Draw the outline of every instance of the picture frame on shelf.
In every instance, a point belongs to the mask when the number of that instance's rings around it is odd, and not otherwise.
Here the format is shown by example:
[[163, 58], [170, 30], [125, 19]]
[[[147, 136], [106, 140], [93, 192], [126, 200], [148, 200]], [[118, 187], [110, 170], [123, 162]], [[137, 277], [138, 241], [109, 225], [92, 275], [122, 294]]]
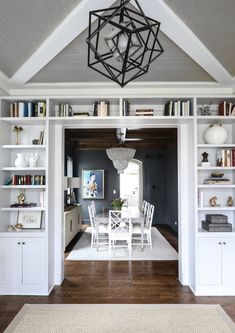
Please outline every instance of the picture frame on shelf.
[[41, 229], [42, 223], [42, 212], [40, 211], [29, 211], [31, 212], [23, 211], [18, 211], [17, 220], [17, 224], [21, 224], [22, 225], [22, 229]]
[[82, 170], [82, 195], [83, 199], [104, 199], [104, 170]]

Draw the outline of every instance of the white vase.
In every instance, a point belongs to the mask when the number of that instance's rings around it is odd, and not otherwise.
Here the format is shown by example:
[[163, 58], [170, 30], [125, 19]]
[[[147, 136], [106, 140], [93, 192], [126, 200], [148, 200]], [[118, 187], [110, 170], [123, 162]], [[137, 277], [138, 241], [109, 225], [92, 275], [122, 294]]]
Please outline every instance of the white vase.
[[223, 124], [212, 124], [214, 125], [210, 125], [208, 129], [206, 131], [204, 135], [205, 142], [208, 144], [217, 144], [217, 145], [225, 143], [227, 138], [228, 134], [226, 130], [222, 125]]
[[15, 161], [15, 166], [18, 167], [26, 167], [28, 166], [28, 162], [24, 154], [22, 153], [17, 153], [17, 155], [16, 153], [17, 157]]
[[36, 167], [36, 163], [38, 158], [38, 153], [31, 153], [29, 157], [29, 167]]

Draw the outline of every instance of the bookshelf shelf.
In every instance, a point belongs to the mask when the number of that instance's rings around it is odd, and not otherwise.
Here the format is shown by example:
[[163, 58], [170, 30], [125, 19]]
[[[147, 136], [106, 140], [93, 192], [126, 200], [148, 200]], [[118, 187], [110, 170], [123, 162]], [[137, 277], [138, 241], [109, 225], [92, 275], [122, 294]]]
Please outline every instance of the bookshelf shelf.
[[7, 171], [46, 171], [46, 168], [44, 167], [34, 167], [36, 168], [28, 167], [23, 168], [15, 167], [4, 167], [0, 170]]
[[221, 189], [225, 188], [225, 189], [229, 188], [231, 189], [235, 188], [235, 185], [229, 184], [225, 185], [215, 184], [208, 185], [210, 184], [206, 185], [197, 185], [198, 188], [201, 189], [199, 188], [204, 189], [217, 189], [215, 188]]
[[16, 150], [21, 149], [46, 149], [47, 146], [45, 145], [3, 145], [2, 148], [5, 149], [18, 149]]
[[201, 171], [204, 170], [235, 170], [235, 167], [218, 167], [216, 166], [212, 167], [214, 166], [210, 167], [199, 167], [201, 166], [197, 167], [197, 169]]
[[235, 211], [235, 207], [231, 207], [223, 206], [213, 207], [208, 206], [204, 207], [198, 207], [198, 211]]
[[17, 189], [15, 190], [20, 189], [46, 189], [46, 185], [2, 185], [1, 188], [4, 189]]
[[28, 207], [24, 208], [18, 208], [20, 207], [14, 208], [8, 207], [4, 207], [0, 209], [3, 211], [45, 211], [45, 207], [34, 207], [26, 208]]
[[197, 147], [200, 148], [206, 148], [204, 149], [211, 148], [217, 149], [220, 148], [235, 148], [235, 144], [222, 144], [218, 145], [206, 144], [198, 144]]

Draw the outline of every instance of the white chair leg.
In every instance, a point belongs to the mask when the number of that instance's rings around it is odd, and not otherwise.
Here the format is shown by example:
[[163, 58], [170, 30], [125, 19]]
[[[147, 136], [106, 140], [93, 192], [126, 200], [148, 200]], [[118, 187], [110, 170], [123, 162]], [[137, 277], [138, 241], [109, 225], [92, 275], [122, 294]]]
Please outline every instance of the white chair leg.
[[111, 245], [111, 240], [109, 238], [109, 257], [111, 260], [111, 254], [112, 248], [111, 250], [112, 243]]

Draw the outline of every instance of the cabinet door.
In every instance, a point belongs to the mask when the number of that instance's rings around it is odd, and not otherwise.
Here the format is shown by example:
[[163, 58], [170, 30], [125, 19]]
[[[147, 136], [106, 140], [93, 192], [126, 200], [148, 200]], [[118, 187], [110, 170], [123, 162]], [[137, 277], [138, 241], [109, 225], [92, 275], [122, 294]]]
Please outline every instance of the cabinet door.
[[21, 259], [22, 253], [21, 239], [19, 238], [0, 238], [0, 282], [1, 284], [14, 285], [19, 284], [21, 283], [22, 273], [21, 265], [22, 263]]
[[235, 285], [235, 239], [233, 238], [223, 238], [222, 241], [222, 284], [225, 285]]
[[208, 285], [221, 285], [221, 267], [222, 247], [220, 238], [198, 238], [198, 254], [199, 254], [197, 263], [198, 271], [198, 280], [199, 284]]
[[44, 246], [45, 243], [44, 238], [23, 238], [22, 243], [22, 249], [23, 254], [22, 258], [23, 266], [23, 277], [22, 281], [24, 285], [30, 285], [43, 284], [45, 281], [45, 250]]

